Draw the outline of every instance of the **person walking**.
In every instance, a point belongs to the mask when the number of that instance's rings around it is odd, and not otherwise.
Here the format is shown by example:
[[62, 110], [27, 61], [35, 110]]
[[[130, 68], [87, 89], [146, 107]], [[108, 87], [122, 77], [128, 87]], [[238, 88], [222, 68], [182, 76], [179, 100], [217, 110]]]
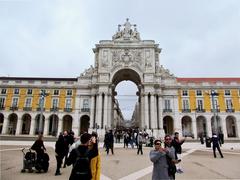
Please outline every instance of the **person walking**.
[[[185, 142], [185, 138], [181, 139], [179, 138], [179, 134], [180, 133], [176, 132], [174, 133], [174, 137], [172, 141], [172, 145], [175, 149], [175, 151], [176, 159], [181, 160], [182, 156], [181, 158], [182, 152], [182, 147], [181, 147], [184, 142]], [[180, 161], [177, 165], [177, 173], [183, 173], [182, 166], [181, 168], [181, 164]]]
[[61, 175], [60, 170], [62, 163], [64, 157], [66, 152], [65, 151], [64, 142], [64, 138], [61, 132], [60, 134], [57, 141], [56, 140], [55, 149], [55, 155], [57, 163], [57, 167], [56, 169], [55, 176], [60, 175]]
[[136, 137], [137, 141], [136, 140], [138, 149], [137, 153], [138, 155], [141, 151], [141, 155], [143, 155], [143, 152], [142, 147], [143, 141], [142, 132], [139, 132], [137, 136], [136, 135], [137, 139]]
[[64, 143], [64, 147], [65, 151], [63, 152], [65, 152], [64, 159], [64, 163], [63, 168], [66, 168], [66, 163], [69, 151], [69, 135], [68, 131], [65, 130], [63, 133]]
[[71, 151], [69, 156], [67, 159], [66, 163], [68, 166], [72, 165], [72, 170], [70, 175], [69, 180], [77, 180], [81, 179], [86, 180], [91, 180], [92, 176], [90, 165], [91, 157], [90, 153], [88, 149], [89, 143], [90, 145], [91, 134], [87, 133], [83, 133], [80, 138], [81, 144], [76, 148]]
[[105, 134], [104, 142], [106, 149], [107, 155], [109, 154], [109, 150], [110, 148], [113, 156], [114, 153], [114, 149], [113, 151], [114, 145], [114, 137], [111, 129], [109, 132]]
[[219, 144], [220, 140], [219, 138], [214, 132], [211, 140], [213, 144], [213, 150], [214, 158], [216, 158], [216, 147], [222, 159], [223, 157], [223, 155], [220, 148], [220, 142]]
[[99, 151], [98, 146], [98, 136], [96, 132], [92, 132], [92, 135], [89, 146], [88, 147], [90, 151], [91, 160], [90, 165], [91, 172], [92, 176], [92, 180], [100, 180], [101, 166], [101, 160]]
[[168, 173], [168, 167], [167, 158], [167, 154], [173, 160], [175, 155], [167, 149], [163, 147], [161, 147], [161, 140], [157, 139], [154, 142], [154, 150], [151, 150], [149, 155], [150, 157], [150, 159], [153, 163], [153, 169], [152, 176], [152, 180], [170, 180], [171, 178]]

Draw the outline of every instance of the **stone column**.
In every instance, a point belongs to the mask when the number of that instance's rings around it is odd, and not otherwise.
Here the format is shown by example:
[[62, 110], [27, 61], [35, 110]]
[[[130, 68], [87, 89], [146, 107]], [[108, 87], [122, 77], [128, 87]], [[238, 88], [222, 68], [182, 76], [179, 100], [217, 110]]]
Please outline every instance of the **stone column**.
[[207, 135], [208, 137], [212, 137], [212, 133], [211, 120], [211, 116], [210, 119], [206, 119], [207, 129]]
[[144, 94], [141, 94], [141, 128], [144, 129], [145, 123], [145, 119], [144, 121], [145, 117], [144, 119], [145, 115], [145, 105]]
[[[224, 138], [228, 137], [227, 136], [227, 132], [226, 123], [226, 119], [221, 119], [221, 121], [222, 133], [224, 134]], [[236, 131], [237, 135], [238, 133], [237, 132], [237, 128]]]
[[111, 122], [113, 117], [112, 116], [112, 95], [110, 94], [107, 95], [109, 96], [108, 103], [108, 116], [107, 127], [110, 127], [111, 129]]
[[156, 107], [156, 103], [154, 94], [151, 94], [150, 98], [151, 104], [150, 103], [151, 117], [151, 127], [152, 129], [156, 129], [157, 127], [157, 121], [156, 114], [157, 116]]
[[44, 128], [43, 135], [46, 136], [48, 135], [49, 123], [49, 119], [47, 118], [45, 118], [44, 124]]
[[92, 128], [93, 130], [94, 126], [94, 114], [95, 108], [94, 110], [95, 104], [95, 102], [94, 93], [91, 97], [91, 102], [90, 117], [90, 128]]
[[161, 138], [164, 138], [165, 134], [163, 127], [163, 100], [161, 96], [159, 94], [158, 99], [158, 106], [159, 104], [158, 109], [159, 117], [158, 122], [159, 120], [159, 126], [160, 130], [159, 135]]
[[103, 94], [99, 93], [97, 99], [98, 97], [97, 102], [97, 112], [96, 121], [97, 125], [101, 126], [102, 114], [102, 95]]
[[174, 121], [174, 132], [179, 132], [180, 138], [182, 135], [182, 123], [180, 117], [179, 112], [178, 108], [179, 110], [178, 101], [178, 96], [175, 96], [174, 94], [173, 99], [173, 105]]
[[103, 128], [104, 130], [106, 126], [107, 128], [108, 117], [109, 119], [108, 114], [109, 109], [108, 106], [108, 93], [105, 93], [104, 100], [104, 107], [103, 114], [104, 112], [103, 117]]
[[145, 121], [144, 126], [145, 129], [146, 127], [146, 130], [149, 129], [149, 110], [148, 106], [149, 108], [148, 104], [149, 106], [148, 101], [148, 97], [147, 92], [144, 97], [145, 100], [144, 103], [145, 108], [144, 109], [145, 118], [144, 123]]
[[30, 135], [34, 135], [35, 131], [35, 127], [36, 119], [31, 119], [30, 131]]
[[8, 133], [9, 119], [8, 118], [4, 116], [4, 120], [3, 125], [2, 134], [7, 134]]
[[59, 118], [58, 122], [58, 126], [57, 135], [58, 135], [63, 131], [62, 127], [63, 129], [63, 122], [62, 118]]
[[195, 118], [192, 118], [192, 132], [194, 136], [194, 139], [197, 139], [198, 138], [197, 131], [197, 123]]
[[16, 134], [17, 135], [21, 134], [22, 125], [23, 121], [22, 119], [18, 118], [17, 121]]

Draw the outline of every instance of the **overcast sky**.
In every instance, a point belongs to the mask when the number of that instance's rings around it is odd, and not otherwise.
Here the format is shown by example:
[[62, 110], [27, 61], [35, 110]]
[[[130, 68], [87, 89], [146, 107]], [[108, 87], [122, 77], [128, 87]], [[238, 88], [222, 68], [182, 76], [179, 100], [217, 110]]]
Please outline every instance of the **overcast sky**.
[[[136, 24], [142, 40], [154, 40], [162, 49], [160, 56], [160, 64], [169, 69], [171, 73], [178, 77], [240, 77], [240, 0], [201, 0], [197, 1], [191, 0], [174, 0], [170, 1], [152, 0], [123, 0], [119, 1], [111, 0], [99, 0], [57, 1], [51, 0], [47, 1], [15, 0], [0, 0], [0, 76], [39, 77], [77, 77], [87, 68], [94, 64], [94, 55], [91, 49], [101, 40], [111, 40], [112, 35], [116, 32], [118, 24], [123, 24], [128, 17], [131, 23]], [[135, 94], [136, 87], [133, 93]]]

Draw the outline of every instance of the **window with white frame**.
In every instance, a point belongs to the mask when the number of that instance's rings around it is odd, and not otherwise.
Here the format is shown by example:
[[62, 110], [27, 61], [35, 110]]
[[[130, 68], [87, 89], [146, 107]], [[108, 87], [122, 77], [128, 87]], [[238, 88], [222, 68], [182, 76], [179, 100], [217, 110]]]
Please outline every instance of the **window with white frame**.
[[187, 90], [183, 90], [182, 92], [182, 96], [188, 96], [188, 91]]
[[1, 88], [1, 94], [6, 94], [7, 90], [8, 89], [3, 88], [2, 90]]
[[72, 99], [66, 99], [65, 109], [66, 107], [67, 109], [72, 107], [71, 106]]
[[83, 99], [83, 109], [85, 109], [89, 108], [89, 99]]
[[202, 99], [198, 99], [197, 102], [197, 109], [199, 110], [203, 110], [203, 100]]
[[27, 95], [31, 95], [32, 93], [32, 89], [27, 89]]
[[233, 105], [232, 104], [232, 100], [230, 99], [226, 99], [226, 108], [228, 109], [232, 109]]
[[0, 108], [6, 107], [5, 106], [5, 98], [4, 97], [0, 97]]
[[57, 90], [55, 89], [53, 93], [53, 95], [59, 95], [59, 90]]
[[202, 96], [202, 90], [196, 90], [196, 95], [198, 96]]
[[71, 96], [72, 95], [72, 91], [73, 90], [69, 89], [67, 91], [67, 96]]
[[229, 90], [225, 90], [225, 96], [230, 96], [231, 95], [231, 91]]
[[164, 107], [166, 110], [170, 110], [171, 108], [170, 100], [169, 99], [165, 99], [164, 102]]
[[18, 105], [18, 98], [14, 97], [12, 100], [12, 107], [17, 107]]
[[33, 98], [26, 98], [25, 105], [25, 107], [31, 107], [32, 99]]
[[58, 106], [58, 99], [57, 98], [53, 98], [52, 101], [52, 108], [57, 108]]
[[14, 88], [14, 93], [15, 95], [19, 94], [19, 89], [17, 87], [15, 90]]
[[189, 106], [189, 100], [185, 99], [183, 99], [183, 109], [186, 110], [190, 109]]

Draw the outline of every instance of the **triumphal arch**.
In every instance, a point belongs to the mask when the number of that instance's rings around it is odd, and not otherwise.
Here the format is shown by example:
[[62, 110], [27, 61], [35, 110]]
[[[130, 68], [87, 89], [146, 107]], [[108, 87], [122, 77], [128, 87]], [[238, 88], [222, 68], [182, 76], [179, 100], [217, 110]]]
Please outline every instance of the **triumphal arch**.
[[[131, 24], [127, 18], [126, 23], [118, 25], [116, 33], [112, 36], [112, 40], [101, 40], [92, 51], [95, 53], [95, 64], [81, 74], [78, 80], [79, 86], [77, 96], [82, 97], [91, 95], [89, 106], [90, 106], [89, 129], [93, 130], [98, 127], [98, 131], [102, 136], [106, 129], [112, 128], [116, 125], [114, 115], [114, 96], [116, 95], [115, 88], [120, 81], [129, 80], [135, 83], [137, 87], [138, 103], [137, 109], [135, 110], [139, 128], [151, 132], [156, 136], [164, 136], [163, 119], [163, 100], [165, 96], [170, 97], [171, 102], [175, 107], [172, 108], [178, 110], [178, 104], [176, 82], [176, 77], [161, 66], [160, 56], [161, 50], [158, 43], [157, 45], [154, 40], [142, 40], [135, 24]], [[178, 121], [175, 119], [171, 126], [176, 130], [180, 129]], [[81, 103], [81, 98], [76, 98], [76, 104], [79, 108]], [[175, 116], [179, 112], [173, 112]]]

